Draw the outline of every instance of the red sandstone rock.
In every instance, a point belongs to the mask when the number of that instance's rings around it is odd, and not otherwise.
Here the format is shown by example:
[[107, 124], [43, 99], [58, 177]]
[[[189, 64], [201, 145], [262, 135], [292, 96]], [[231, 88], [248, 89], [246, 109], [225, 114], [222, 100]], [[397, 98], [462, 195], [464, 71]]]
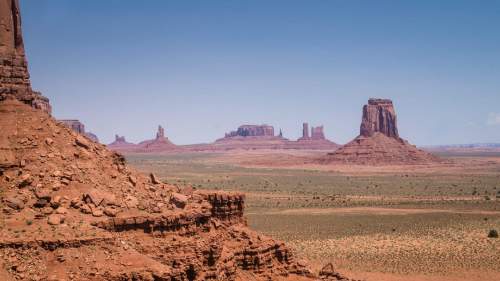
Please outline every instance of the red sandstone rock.
[[316, 127], [311, 127], [311, 139], [314, 140], [325, 140], [325, 134], [324, 136], [323, 126], [320, 126]]
[[21, 29], [21, 19], [18, 0], [1, 0], [0, 3], [0, 87], [0, 101], [9, 98], [15, 98], [31, 106], [45, 111], [51, 113], [51, 108], [48, 99], [39, 93], [32, 90], [29, 76], [28, 67], [25, 55], [24, 46]]
[[318, 160], [321, 163], [339, 163], [369, 165], [400, 164], [416, 164], [429, 163], [439, 161], [438, 158], [426, 152], [421, 150], [410, 144], [405, 140], [399, 137], [398, 132], [395, 111], [391, 100], [383, 99], [370, 99], [367, 105], [364, 105], [362, 121], [360, 129], [360, 135], [350, 142], [334, 152]]
[[371, 98], [373, 99], [369, 99], [368, 104], [363, 107], [363, 113], [362, 122], [360, 128], [360, 135], [367, 137], [373, 136], [377, 131], [389, 137], [395, 138], [399, 138], [397, 127], [397, 120], [395, 111], [393, 105], [392, 101], [387, 99], [375, 99]]
[[139, 143], [135, 149], [132, 151], [137, 152], [154, 152], [169, 151], [176, 150], [178, 149], [176, 145], [171, 142], [165, 135], [165, 132], [163, 127], [162, 126], [158, 126], [158, 130], [156, 134], [156, 138], [151, 140], [144, 141]]
[[[90, 141], [55, 120], [44, 111], [32, 109], [41, 107], [36, 97], [29, 99], [19, 95], [21, 89], [25, 95], [29, 86], [26, 68], [21, 68], [21, 80], [13, 82], [2, 77], [0, 108], [0, 195], [10, 206], [2, 209], [0, 235], [0, 277], [7, 280], [231, 280], [273, 280], [293, 280], [294, 276], [306, 280], [317, 280], [304, 264], [297, 262], [292, 252], [282, 243], [254, 232], [247, 228], [244, 216], [244, 195], [219, 192], [193, 193], [189, 196], [178, 194], [173, 196], [184, 203], [183, 209], [176, 209], [170, 201], [171, 195], [177, 191], [176, 187], [161, 183], [152, 185], [150, 178], [126, 166], [124, 157], [98, 143]], [[0, 22], [5, 24], [0, 25], [1, 51], [22, 50], [18, 4], [16, 0], [0, 0]], [[155, 143], [165, 142], [164, 131], [160, 127]], [[22, 208], [21, 202], [34, 208]], [[2, 69], [2, 73], [11, 72], [11, 69]], [[7, 99], [7, 95], [16, 97]]]
[[236, 136], [245, 137], [253, 136], [254, 137], [274, 137], [274, 128], [275, 127], [264, 124], [262, 125], [243, 125], [239, 127], [236, 131], [233, 131], [229, 133], [226, 133], [225, 138], [236, 137]]
[[124, 136], [115, 135], [115, 141], [107, 145], [108, 148], [115, 151], [123, 152], [132, 151], [137, 148], [137, 145], [133, 143], [127, 142]]
[[[103, 145], [89, 141], [83, 146], [77, 144], [78, 135], [46, 114], [14, 100], [0, 101], [0, 156], [17, 151], [10, 165], [3, 166], [0, 176], [1, 195], [7, 198], [17, 198], [19, 189], [18, 185], [23, 175], [29, 175], [30, 183], [24, 189], [25, 199], [8, 200], [13, 207], [0, 213], [0, 219], [5, 225], [0, 231], [0, 256], [16, 257], [20, 266], [30, 267], [23, 277], [17, 272], [8, 271], [9, 278], [28, 279], [36, 275], [42, 279], [50, 279], [49, 273], [58, 272], [58, 279], [85, 280], [94, 279], [96, 272], [100, 273], [99, 280], [129, 280], [145, 274], [154, 280], [187, 280], [188, 276], [196, 276], [194, 280], [244, 280], [250, 274], [254, 280], [291, 280], [299, 275], [302, 280], [317, 280], [306, 266], [296, 260], [294, 255], [284, 244], [248, 229], [244, 215], [244, 196], [240, 194], [230, 194], [222, 192], [194, 191], [176, 194], [177, 188], [163, 183], [153, 184], [150, 176], [138, 173], [125, 165], [123, 157], [106, 149]], [[67, 256], [77, 255], [93, 261], [89, 263], [77, 257], [68, 264], [60, 257], [55, 265], [49, 260], [55, 254]], [[72, 175], [66, 187], [55, 190], [47, 188], [60, 184], [63, 178]], [[21, 238], [12, 230], [27, 230]], [[14, 265], [8, 260], [3, 260], [7, 269]], [[62, 157], [39, 157], [51, 153]], [[49, 137], [53, 140], [48, 146], [45, 141]], [[19, 225], [18, 220], [31, 222]], [[25, 161], [21, 167], [20, 155]], [[21, 202], [30, 207], [21, 208]], [[35, 143], [27, 140], [42, 140]]]

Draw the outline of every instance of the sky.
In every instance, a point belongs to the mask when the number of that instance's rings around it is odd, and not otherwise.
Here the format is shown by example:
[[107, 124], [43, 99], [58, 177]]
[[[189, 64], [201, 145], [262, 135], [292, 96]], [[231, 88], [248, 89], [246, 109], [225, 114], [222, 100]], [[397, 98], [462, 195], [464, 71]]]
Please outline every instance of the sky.
[[286, 138], [295, 139], [301, 135], [302, 122], [309, 122], [310, 126], [324, 125], [326, 137], [336, 142], [345, 143], [358, 135], [363, 106], [370, 97], [391, 98], [397, 110], [400, 135], [416, 145], [450, 144], [500, 141], [500, 1], [421, 0], [417, 1], [253, 0], [249, 1], [91, 0], [21, 0], [21, 7], [24, 38], [33, 88], [40, 91], [51, 100], [55, 118], [77, 118], [104, 143], [112, 142], [115, 134], [125, 135], [128, 141], [136, 142], [154, 137], [158, 124], [163, 126], [169, 139], [178, 144], [211, 142], [243, 124], [269, 124], [283, 131]]

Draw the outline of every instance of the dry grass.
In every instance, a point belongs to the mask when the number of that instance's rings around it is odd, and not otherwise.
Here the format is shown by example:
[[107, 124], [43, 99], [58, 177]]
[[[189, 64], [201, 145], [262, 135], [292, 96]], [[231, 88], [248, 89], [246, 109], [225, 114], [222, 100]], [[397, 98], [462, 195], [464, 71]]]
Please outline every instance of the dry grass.
[[[302, 256], [322, 264], [332, 260], [341, 271], [352, 273], [353, 278], [366, 276], [380, 280], [401, 280], [394, 276], [411, 276], [416, 280], [455, 280], [450, 273], [466, 276], [473, 272], [479, 272], [480, 279], [469, 280], [493, 280], [500, 276], [500, 239], [487, 238], [490, 229], [500, 229], [500, 201], [495, 196], [500, 190], [500, 161], [498, 156], [471, 155], [451, 158], [443, 166], [365, 168], [343, 167], [318, 167], [306, 165], [291, 165], [298, 159], [304, 160], [310, 155], [314, 156], [319, 152], [284, 152], [276, 157], [257, 152], [203, 153], [159, 155], [132, 155], [127, 157], [131, 164], [142, 170], [155, 172], [164, 180], [180, 186], [190, 184], [202, 189], [218, 189], [243, 191], [247, 193], [247, 214], [251, 227], [287, 242]], [[270, 158], [279, 159], [278, 163], [268, 162]]]

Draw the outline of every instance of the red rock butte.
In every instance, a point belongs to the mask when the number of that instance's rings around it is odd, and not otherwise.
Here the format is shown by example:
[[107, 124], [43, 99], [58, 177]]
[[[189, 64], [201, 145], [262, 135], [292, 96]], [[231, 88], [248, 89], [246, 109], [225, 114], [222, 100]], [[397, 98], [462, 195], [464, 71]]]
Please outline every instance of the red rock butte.
[[437, 157], [421, 150], [412, 145], [407, 141], [399, 137], [396, 113], [392, 101], [387, 99], [369, 99], [368, 104], [363, 107], [362, 121], [360, 128], [360, 135], [353, 140], [337, 150], [320, 159], [319, 162], [324, 163], [338, 163], [367, 165], [404, 164], [422, 164], [436, 162], [440, 161]]
[[[309, 149], [313, 150], [318, 149], [331, 150], [339, 148], [337, 144], [326, 139], [323, 132], [323, 125], [312, 129], [312, 137], [309, 137], [309, 131], [308, 127], [303, 133], [303, 137], [295, 141], [283, 137], [283, 133], [281, 129], [277, 137], [274, 132], [274, 127], [269, 125], [241, 125], [237, 130], [226, 133], [224, 137], [216, 140], [215, 142], [207, 144], [185, 145], [183, 149], [195, 151], [210, 151], [233, 150], [237, 149], [242, 150], [273, 149]], [[304, 122], [304, 128], [309, 125]]]

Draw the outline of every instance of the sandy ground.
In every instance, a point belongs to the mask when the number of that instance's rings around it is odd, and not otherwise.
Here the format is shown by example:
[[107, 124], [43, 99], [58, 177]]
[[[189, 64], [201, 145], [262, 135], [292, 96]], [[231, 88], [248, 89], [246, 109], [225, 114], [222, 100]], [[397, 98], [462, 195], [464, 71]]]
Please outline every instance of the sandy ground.
[[321, 215], [331, 214], [340, 215], [344, 214], [355, 215], [357, 214], [362, 215], [368, 214], [373, 215], [403, 215], [414, 214], [437, 213], [471, 214], [492, 215], [500, 215], [500, 211], [469, 210], [438, 209], [414, 209], [392, 208], [370, 207], [351, 207], [347, 208], [308, 208], [294, 209], [274, 211], [268, 212], [268, 214], [298, 214]]
[[498, 154], [446, 157], [442, 163], [426, 165], [368, 167], [343, 165], [315, 165], [310, 160], [327, 153], [327, 151], [258, 150], [254, 151], [235, 151], [149, 158], [145, 156], [135, 159], [140, 169], [153, 171], [180, 184], [191, 182], [202, 188], [216, 188], [242, 190], [247, 194], [247, 213], [251, 227], [287, 242], [302, 257], [308, 259], [311, 264], [324, 264], [331, 261], [341, 273], [355, 279], [392, 281], [399, 280], [422, 281], [500, 280], [500, 240], [487, 238], [488, 231], [493, 228], [500, 229], [500, 200], [494, 197], [500, 189], [500, 158]]
[[500, 155], [495, 152], [489, 157], [474, 156], [445, 158], [443, 163], [416, 165], [398, 165], [376, 166], [351, 165], [339, 164], [320, 165], [311, 162], [316, 158], [323, 156], [330, 151], [311, 150], [280, 150], [282, 151], [270, 150], [246, 151], [237, 150], [232, 152], [221, 153], [211, 161], [222, 163], [228, 163], [246, 167], [282, 168], [293, 169], [302, 169], [337, 172], [348, 175], [375, 175], [386, 174], [419, 173], [429, 174], [436, 173], [460, 173], [464, 172], [469, 174], [500, 173]]

